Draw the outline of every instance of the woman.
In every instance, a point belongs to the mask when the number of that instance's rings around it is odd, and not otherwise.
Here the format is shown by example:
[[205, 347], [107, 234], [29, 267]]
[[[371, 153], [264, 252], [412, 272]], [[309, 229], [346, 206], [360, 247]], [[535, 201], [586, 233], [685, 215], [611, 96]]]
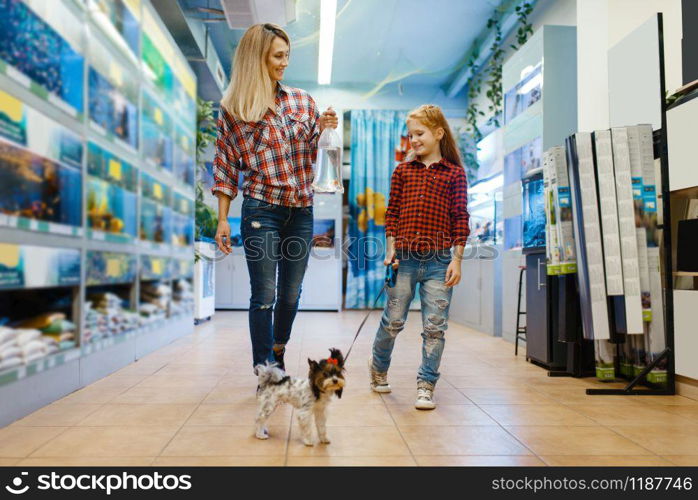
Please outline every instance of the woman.
[[230, 228], [227, 219], [230, 203], [237, 195], [239, 174], [243, 173], [242, 236], [251, 284], [249, 320], [253, 352], [253, 366], [274, 360], [284, 369], [284, 354], [297, 310], [313, 232], [313, 193], [311, 184], [319, 134], [326, 127], [336, 128], [338, 123], [336, 113], [330, 109], [320, 115], [312, 97], [303, 90], [287, 87], [281, 81], [289, 60], [290, 40], [284, 30], [274, 24], [259, 24], [248, 28], [236, 49], [230, 83], [221, 102], [214, 165], [214, 193], [218, 198], [218, 226], [215, 240], [225, 254], [231, 253]]

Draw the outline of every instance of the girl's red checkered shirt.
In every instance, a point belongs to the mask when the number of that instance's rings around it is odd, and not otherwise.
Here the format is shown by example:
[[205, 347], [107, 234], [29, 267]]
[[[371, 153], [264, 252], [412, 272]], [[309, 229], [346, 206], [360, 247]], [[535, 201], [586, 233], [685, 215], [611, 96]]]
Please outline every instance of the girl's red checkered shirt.
[[395, 237], [395, 249], [418, 251], [438, 250], [460, 245], [465, 246], [469, 233], [469, 215], [467, 209], [467, 180], [464, 168], [443, 159], [428, 166], [416, 160], [399, 164], [395, 169], [392, 176], [389, 203], [386, 214], [386, 237]]
[[231, 197], [237, 194], [239, 172], [244, 173], [243, 190], [245, 195], [268, 203], [292, 207], [312, 207], [313, 199], [312, 181], [314, 175], [312, 166], [316, 157], [319, 134], [319, 113], [312, 97], [305, 91], [278, 84], [276, 100], [276, 113], [269, 110], [259, 122], [247, 122], [237, 119], [221, 107], [219, 114], [214, 167], [214, 181], [213, 194], [220, 192]]

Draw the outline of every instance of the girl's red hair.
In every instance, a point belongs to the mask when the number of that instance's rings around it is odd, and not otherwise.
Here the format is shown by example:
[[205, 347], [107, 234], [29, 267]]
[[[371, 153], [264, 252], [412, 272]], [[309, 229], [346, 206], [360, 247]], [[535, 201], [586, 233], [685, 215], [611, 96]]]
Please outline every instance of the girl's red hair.
[[[449, 125], [440, 107], [435, 105], [425, 104], [411, 111], [407, 116], [407, 120], [416, 120], [434, 132], [439, 128], [444, 129], [444, 134], [440, 142], [440, 148], [442, 157], [452, 163], [462, 167], [463, 165], [460, 153]], [[410, 153], [411, 160], [414, 156], [414, 153]]]

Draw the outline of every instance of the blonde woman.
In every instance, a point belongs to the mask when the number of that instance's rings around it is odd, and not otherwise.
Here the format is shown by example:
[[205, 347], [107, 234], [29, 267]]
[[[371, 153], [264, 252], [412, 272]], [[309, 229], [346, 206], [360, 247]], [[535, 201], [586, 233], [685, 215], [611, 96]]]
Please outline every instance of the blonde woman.
[[239, 173], [243, 174], [242, 235], [251, 284], [249, 323], [253, 352], [253, 366], [269, 361], [275, 361], [284, 369], [284, 354], [297, 310], [313, 232], [313, 192], [311, 184], [319, 134], [326, 127], [336, 128], [338, 123], [336, 113], [330, 109], [320, 115], [312, 97], [303, 90], [289, 87], [280, 82], [289, 63], [290, 39], [284, 30], [273, 24], [257, 24], [247, 30], [236, 49], [230, 83], [221, 101], [214, 165], [214, 193], [218, 198], [218, 226], [215, 240], [225, 255], [231, 252], [230, 227], [227, 219], [230, 203], [237, 196]]

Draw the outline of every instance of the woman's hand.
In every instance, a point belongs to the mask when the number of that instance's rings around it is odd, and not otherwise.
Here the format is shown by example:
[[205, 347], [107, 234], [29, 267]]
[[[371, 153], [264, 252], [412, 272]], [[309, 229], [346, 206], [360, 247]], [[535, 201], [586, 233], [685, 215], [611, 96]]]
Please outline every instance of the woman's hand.
[[231, 231], [230, 226], [227, 220], [219, 220], [215, 237], [215, 240], [219, 248], [223, 253], [227, 255], [232, 252], [231, 237]]
[[452, 287], [458, 284], [461, 280], [461, 259], [453, 259], [448, 266], [446, 273], [446, 278], [445, 285], [448, 287]]
[[319, 119], [319, 124], [321, 132], [328, 127], [335, 129], [338, 127], [338, 118], [336, 112], [330, 107], [324, 112], [323, 112]]

